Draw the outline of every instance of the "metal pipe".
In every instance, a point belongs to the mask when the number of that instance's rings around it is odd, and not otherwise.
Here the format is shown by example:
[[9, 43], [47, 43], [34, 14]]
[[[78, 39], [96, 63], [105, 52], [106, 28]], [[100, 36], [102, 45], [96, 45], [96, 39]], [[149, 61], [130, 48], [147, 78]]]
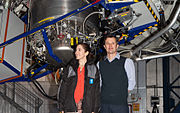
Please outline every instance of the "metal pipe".
[[168, 18], [168, 22], [170, 22], [170, 24], [169, 24], [158, 32], [152, 36], [148, 36], [150, 37], [146, 39], [148, 40], [145, 40], [141, 43], [139, 44], [137, 48], [135, 48], [132, 52], [132, 56], [135, 55], [135, 54], [146, 46], [148, 45], [153, 41], [158, 38], [167, 31], [174, 25], [177, 20], [178, 16], [180, 13], [180, 1], [177, 1], [175, 6], [173, 10], [169, 19]]
[[171, 53], [164, 54], [158, 55], [156, 55], [144, 57], [137, 58], [134, 60], [138, 61], [143, 60], [153, 59], [157, 58], [170, 56], [179, 55], [180, 53], [180, 52], [173, 52]]
[[4, 5], [5, 9], [8, 9], [9, 5], [10, 7], [11, 0], [4, 0], [3, 3], [4, 1]]

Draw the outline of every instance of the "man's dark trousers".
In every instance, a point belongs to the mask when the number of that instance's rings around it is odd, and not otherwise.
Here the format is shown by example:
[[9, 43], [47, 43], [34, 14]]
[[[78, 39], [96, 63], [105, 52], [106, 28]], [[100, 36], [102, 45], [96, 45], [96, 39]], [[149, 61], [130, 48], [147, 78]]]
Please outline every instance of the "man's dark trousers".
[[99, 113], [129, 113], [129, 109], [128, 106], [120, 105], [104, 104], [102, 104], [101, 107], [101, 112]]

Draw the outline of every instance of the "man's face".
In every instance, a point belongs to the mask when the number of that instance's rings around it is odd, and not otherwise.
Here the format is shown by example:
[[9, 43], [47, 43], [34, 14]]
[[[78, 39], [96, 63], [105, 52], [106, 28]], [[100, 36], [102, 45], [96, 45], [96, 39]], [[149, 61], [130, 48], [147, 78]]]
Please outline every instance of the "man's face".
[[117, 51], [117, 49], [119, 45], [117, 43], [115, 38], [108, 38], [105, 40], [105, 44], [104, 47], [106, 50], [107, 54], [115, 54]]

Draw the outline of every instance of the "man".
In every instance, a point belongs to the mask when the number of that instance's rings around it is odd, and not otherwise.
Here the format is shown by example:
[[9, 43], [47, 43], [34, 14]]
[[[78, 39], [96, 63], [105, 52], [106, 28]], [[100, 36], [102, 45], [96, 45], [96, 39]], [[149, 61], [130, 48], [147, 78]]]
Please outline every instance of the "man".
[[102, 83], [101, 86], [101, 113], [128, 113], [129, 110], [128, 105], [127, 99], [128, 95], [128, 92], [134, 88], [135, 84], [135, 69], [134, 64], [132, 60], [128, 58], [125, 58], [121, 56], [117, 53], [117, 49], [119, 45], [117, 44], [116, 37], [110, 35], [106, 37], [105, 36], [104, 47], [107, 53], [107, 56], [101, 61], [97, 64], [99, 68], [101, 76]]

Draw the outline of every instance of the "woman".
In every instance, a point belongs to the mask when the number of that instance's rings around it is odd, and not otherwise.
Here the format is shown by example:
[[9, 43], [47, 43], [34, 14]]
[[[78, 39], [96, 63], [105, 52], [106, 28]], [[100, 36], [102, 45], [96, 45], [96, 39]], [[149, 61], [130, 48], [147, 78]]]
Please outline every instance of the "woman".
[[99, 73], [96, 66], [93, 61], [93, 58], [90, 52], [90, 48], [87, 44], [83, 43], [77, 45], [76, 49], [75, 54], [76, 59], [72, 60], [65, 70], [64, 73], [61, 83], [60, 89], [58, 103], [59, 101], [59, 109], [61, 113], [98, 113], [100, 105], [100, 80]]

